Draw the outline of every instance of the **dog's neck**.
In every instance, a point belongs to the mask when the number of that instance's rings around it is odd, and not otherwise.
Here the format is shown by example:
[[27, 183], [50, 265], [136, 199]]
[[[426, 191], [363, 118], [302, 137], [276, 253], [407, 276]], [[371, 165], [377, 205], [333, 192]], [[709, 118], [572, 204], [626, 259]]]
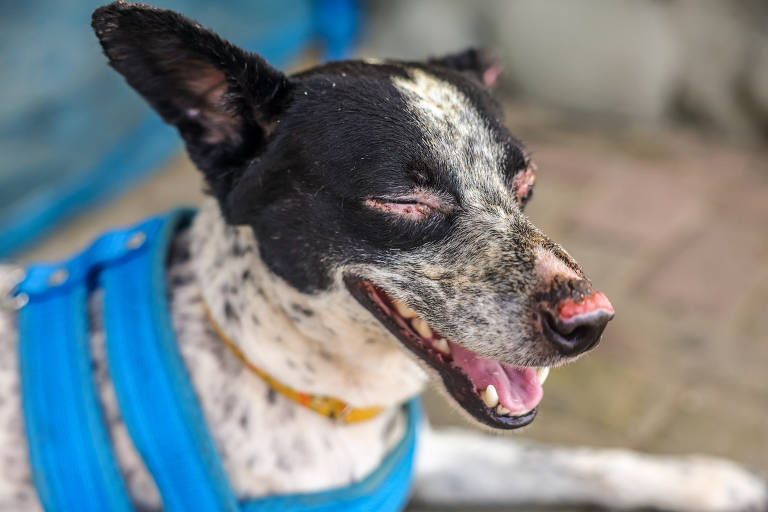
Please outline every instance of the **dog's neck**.
[[300, 392], [339, 398], [354, 407], [389, 406], [400, 403], [421, 392], [427, 375], [405, 350], [348, 292], [339, 282], [329, 290], [313, 295], [301, 293], [269, 270], [260, 258], [257, 241], [250, 227], [237, 227], [226, 224], [216, 203], [210, 199], [198, 213], [191, 229], [191, 249], [195, 273], [208, 309], [223, 333], [239, 347], [249, 362], [284, 384]]

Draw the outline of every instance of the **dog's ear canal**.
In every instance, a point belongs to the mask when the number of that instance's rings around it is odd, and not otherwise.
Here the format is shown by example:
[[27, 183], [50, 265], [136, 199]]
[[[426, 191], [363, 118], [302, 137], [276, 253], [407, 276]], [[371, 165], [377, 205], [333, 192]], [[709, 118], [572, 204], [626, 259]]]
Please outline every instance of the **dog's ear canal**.
[[177, 127], [194, 162], [205, 173], [209, 186], [218, 198], [229, 188], [233, 169], [261, 152], [278, 116], [288, 103], [292, 87], [289, 79], [258, 56], [244, 51], [177, 13], [141, 5], [116, 2], [97, 9], [92, 15], [92, 26], [112, 67], [118, 71], [168, 123]]
[[492, 51], [485, 48], [469, 48], [460, 52], [438, 57], [428, 59], [428, 63], [448, 67], [469, 74], [481, 82], [487, 87], [493, 87], [496, 83], [502, 71], [502, 66], [496, 55]]

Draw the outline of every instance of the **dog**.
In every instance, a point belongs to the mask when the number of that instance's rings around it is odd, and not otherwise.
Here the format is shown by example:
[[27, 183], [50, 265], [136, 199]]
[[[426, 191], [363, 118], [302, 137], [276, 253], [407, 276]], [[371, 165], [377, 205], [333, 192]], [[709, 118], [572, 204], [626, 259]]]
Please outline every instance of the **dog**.
[[[595, 290], [571, 255], [534, 226], [522, 212], [533, 191], [536, 167], [520, 141], [509, 133], [490, 90], [500, 69], [488, 52], [474, 49], [421, 62], [347, 61], [328, 63], [288, 76], [177, 13], [119, 1], [95, 10], [92, 25], [111, 66], [180, 134], [194, 163], [204, 176], [209, 197], [190, 226], [176, 233], [168, 259], [166, 279], [171, 321], [184, 364], [234, 493], [241, 499], [322, 491], [358, 482], [376, 468], [407, 432], [408, 417], [402, 406], [433, 380], [470, 420], [494, 430], [516, 429], [533, 422], [548, 369], [569, 363], [595, 346], [614, 311], [606, 296]], [[674, 510], [767, 510], [765, 483], [740, 467], [719, 459], [656, 457], [622, 450], [552, 447], [460, 430], [436, 431], [423, 424], [415, 466], [412, 501], [432, 507], [592, 504], [613, 508], [652, 507]], [[24, 511], [41, 509], [31, 472], [21, 406], [16, 313], [7, 307], [0, 312], [0, 510]], [[136, 509], [161, 510], [163, 500], [122, 419], [106, 360], [102, 294], [97, 290], [88, 300], [93, 377], [121, 475]], [[296, 402], [274, 382], [310, 396], [335, 397], [348, 409], [374, 411], [359, 422], [340, 421]]]

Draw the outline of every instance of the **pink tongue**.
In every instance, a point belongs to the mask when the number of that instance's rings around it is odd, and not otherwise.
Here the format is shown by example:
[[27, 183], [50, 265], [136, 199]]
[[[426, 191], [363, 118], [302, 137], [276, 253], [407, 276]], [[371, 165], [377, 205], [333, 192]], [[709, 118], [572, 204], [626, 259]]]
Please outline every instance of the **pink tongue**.
[[535, 368], [515, 366], [480, 357], [475, 353], [449, 341], [454, 365], [459, 367], [470, 379], [479, 395], [489, 385], [494, 385], [498, 394], [500, 404], [514, 414], [526, 412], [538, 405], [543, 395], [543, 390], [537, 378]]

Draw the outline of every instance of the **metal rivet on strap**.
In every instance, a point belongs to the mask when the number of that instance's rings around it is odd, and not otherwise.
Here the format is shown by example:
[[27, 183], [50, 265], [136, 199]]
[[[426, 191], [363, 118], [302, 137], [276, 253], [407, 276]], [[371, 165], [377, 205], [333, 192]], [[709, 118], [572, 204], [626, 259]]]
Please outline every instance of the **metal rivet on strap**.
[[69, 276], [68, 271], [64, 268], [60, 268], [51, 274], [48, 279], [48, 284], [53, 287], [58, 286], [66, 282]]
[[0, 309], [12, 310], [14, 311], [22, 308], [28, 303], [29, 297], [24, 293], [13, 294], [18, 285], [22, 283], [26, 277], [26, 273], [24, 269], [14, 265], [0, 264]]
[[126, 243], [126, 247], [131, 250], [136, 249], [142, 246], [146, 239], [146, 234], [142, 231], [138, 231], [129, 237]]
[[18, 310], [24, 307], [29, 301], [29, 296], [25, 293], [20, 293], [8, 299], [8, 304], [11, 310]]

